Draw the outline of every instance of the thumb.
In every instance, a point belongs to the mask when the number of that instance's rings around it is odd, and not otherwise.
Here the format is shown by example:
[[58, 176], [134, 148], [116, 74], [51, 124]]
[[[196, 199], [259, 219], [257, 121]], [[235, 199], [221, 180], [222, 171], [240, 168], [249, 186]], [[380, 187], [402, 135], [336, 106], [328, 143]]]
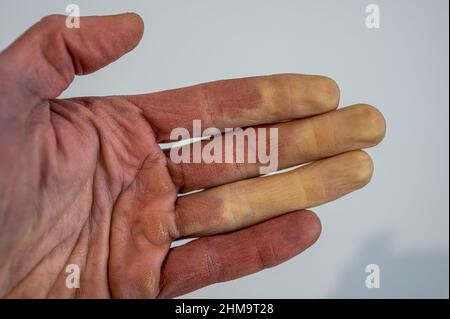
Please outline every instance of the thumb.
[[31, 95], [40, 99], [55, 98], [65, 90], [72, 81], [75, 75], [81, 75], [93, 72], [114, 61], [137, 45], [143, 33], [143, 20], [136, 14], [129, 13], [110, 16], [93, 16], [80, 18], [80, 28], [66, 28], [66, 15], [51, 15], [44, 18], [29, 29], [0, 55], [0, 77], [3, 82], [8, 82], [9, 87], [23, 88]]

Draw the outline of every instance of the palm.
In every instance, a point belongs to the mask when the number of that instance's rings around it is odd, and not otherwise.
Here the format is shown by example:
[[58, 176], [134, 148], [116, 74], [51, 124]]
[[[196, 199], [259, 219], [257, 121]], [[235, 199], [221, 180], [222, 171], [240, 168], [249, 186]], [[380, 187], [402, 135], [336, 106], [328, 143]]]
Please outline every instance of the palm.
[[[13, 154], [17, 158], [24, 158], [23, 149], [35, 149], [19, 169], [21, 173], [16, 179], [27, 180], [28, 189], [13, 195], [20, 199], [11, 204], [10, 210], [25, 215], [19, 219], [27, 223], [2, 224], [2, 242], [19, 242], [31, 254], [20, 254], [7, 257], [13, 260], [15, 265], [22, 265], [24, 276], [17, 270], [8, 280], [20, 279], [20, 283], [7, 293], [13, 295], [27, 295], [32, 287], [40, 287], [40, 296], [68, 296], [77, 291], [65, 288], [65, 267], [69, 264], [84, 265], [81, 280], [81, 295], [105, 297], [121, 292], [108, 285], [108, 256], [112, 255], [111, 270], [121, 272], [123, 267], [116, 259], [130, 253], [130, 245], [148, 240], [148, 246], [138, 247], [147, 250], [154, 260], [164, 261], [172, 240], [169, 231], [161, 236], [160, 229], [141, 232], [143, 223], [169, 229], [174, 207], [177, 191], [167, 170], [165, 156], [157, 145], [150, 126], [143, 118], [135, 118], [117, 123], [113, 118], [118, 115], [107, 98], [92, 100], [74, 101], [54, 100], [41, 106], [42, 119], [50, 115], [50, 121], [40, 121], [33, 126], [31, 135], [44, 137], [37, 147], [34, 141], [28, 141], [19, 154]], [[74, 109], [90, 112], [90, 119], [85, 118]], [[155, 268], [150, 270], [153, 275], [159, 274], [161, 265], [155, 264]], [[155, 179], [148, 183], [141, 183], [150, 173]], [[140, 201], [144, 196], [154, 196], [155, 200]], [[32, 237], [27, 231], [30, 224], [34, 225]], [[64, 113], [68, 108], [73, 108], [68, 119]], [[105, 123], [107, 119], [110, 124], [96, 127], [97, 122]], [[131, 114], [137, 110], [129, 109], [124, 113]], [[127, 103], [122, 103], [124, 108], [130, 107]], [[64, 144], [63, 148], [58, 147], [58, 143]], [[163, 195], [159, 189], [167, 190]], [[157, 294], [155, 289], [150, 296]], [[109, 125], [116, 126], [113, 131]]]
[[[314, 214], [302, 210], [337, 198], [366, 184], [372, 172], [371, 162], [365, 153], [352, 151], [379, 143], [384, 133], [384, 123], [380, 114], [369, 106], [353, 106], [337, 112], [338, 94], [335, 84], [326, 78], [289, 75], [223, 81], [182, 89], [138, 96], [65, 99], [53, 99], [70, 83], [72, 75], [90, 72], [117, 58], [135, 45], [143, 32], [141, 22], [133, 15], [102, 18], [86, 18], [83, 22], [92, 27], [79, 30], [81, 37], [61, 28], [63, 17], [52, 17], [41, 22], [0, 56], [0, 76], [10, 84], [3, 86], [1, 106], [4, 111], [1, 120], [5, 134], [1, 136], [0, 196], [0, 295], [38, 297], [164, 297], [180, 295], [212, 283], [236, 278], [282, 262], [310, 246], [319, 237], [320, 225]], [[174, 164], [158, 144], [168, 140], [171, 130], [177, 127], [192, 129], [192, 119], [201, 119], [206, 125], [220, 128], [265, 125], [277, 128], [280, 136], [279, 167], [283, 168], [335, 156], [286, 174], [258, 180], [257, 164]], [[22, 54], [30, 44], [25, 39], [49, 28], [60, 30], [72, 57], [66, 55], [58, 67], [47, 63], [53, 53], [44, 54], [26, 69], [21, 66]], [[66, 287], [66, 267], [70, 264], [78, 265], [81, 271], [80, 290]], [[75, 41], [80, 38], [96, 44], [98, 51], [83, 52]], [[180, 247], [170, 248], [172, 241], [189, 236], [200, 238]], [[116, 47], [107, 49], [102, 44], [109, 34], [116, 37]], [[9, 79], [15, 76], [5, 65], [17, 65], [20, 85]], [[206, 191], [178, 198], [178, 192], [202, 189]], [[60, 38], [56, 37], [54, 46], [59, 47]]]

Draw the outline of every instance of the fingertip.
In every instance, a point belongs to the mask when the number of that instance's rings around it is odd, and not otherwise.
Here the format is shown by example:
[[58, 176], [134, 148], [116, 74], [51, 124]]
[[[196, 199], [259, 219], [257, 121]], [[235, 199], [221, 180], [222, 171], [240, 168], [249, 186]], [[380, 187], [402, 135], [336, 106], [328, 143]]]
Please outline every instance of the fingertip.
[[371, 105], [367, 104], [356, 104], [343, 109], [347, 111], [351, 114], [351, 121], [353, 124], [354, 132], [358, 134], [357, 136], [365, 145], [374, 146], [380, 143], [384, 139], [386, 132], [386, 121], [382, 113], [378, 109]]
[[138, 35], [139, 34], [141, 38], [142, 36], [145, 28], [145, 24], [143, 18], [137, 13], [133, 12], [129, 12], [125, 14], [127, 15], [129, 20], [132, 21], [132, 22], [136, 29]]
[[127, 49], [130, 50], [137, 46], [141, 39], [143, 35], [144, 31], [144, 22], [140, 15], [134, 12], [128, 12], [126, 13], [122, 13], [115, 16], [115, 18], [118, 18], [122, 20], [118, 27], [119, 22], [116, 23], [116, 27], [118, 28], [119, 32], [123, 34], [127, 39], [128, 37], [128, 42], [131, 46]]
[[317, 105], [321, 112], [328, 112], [333, 110], [337, 108], [339, 104], [340, 100], [340, 88], [337, 82], [333, 79], [327, 76], [315, 75], [311, 77], [312, 87], [315, 88], [316, 95], [315, 97]]
[[300, 229], [300, 233], [302, 237], [307, 243], [307, 247], [308, 247], [315, 243], [319, 238], [322, 232], [322, 224], [319, 217], [313, 212], [308, 210], [304, 210], [297, 213], [300, 216], [299, 221]]
[[361, 188], [367, 185], [371, 180], [373, 176], [374, 168], [374, 164], [372, 159], [368, 153], [362, 150], [358, 150], [348, 153], [347, 152], [349, 161], [350, 169], [348, 170], [352, 173], [349, 176], [353, 184]]

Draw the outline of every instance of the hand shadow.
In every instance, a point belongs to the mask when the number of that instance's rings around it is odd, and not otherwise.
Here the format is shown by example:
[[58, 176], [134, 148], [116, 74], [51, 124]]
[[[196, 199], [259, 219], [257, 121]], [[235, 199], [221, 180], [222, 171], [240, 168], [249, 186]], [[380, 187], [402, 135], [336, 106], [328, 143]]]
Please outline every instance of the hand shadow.
[[[385, 233], [375, 238], [371, 238], [363, 244], [359, 253], [340, 278], [335, 289], [328, 297], [333, 298], [449, 298], [449, 254], [448, 249], [435, 249], [426, 251], [405, 253], [394, 251], [392, 247], [394, 241], [393, 234]], [[369, 274], [365, 272], [367, 264], [378, 264], [380, 271], [380, 288], [366, 288], [366, 279]]]

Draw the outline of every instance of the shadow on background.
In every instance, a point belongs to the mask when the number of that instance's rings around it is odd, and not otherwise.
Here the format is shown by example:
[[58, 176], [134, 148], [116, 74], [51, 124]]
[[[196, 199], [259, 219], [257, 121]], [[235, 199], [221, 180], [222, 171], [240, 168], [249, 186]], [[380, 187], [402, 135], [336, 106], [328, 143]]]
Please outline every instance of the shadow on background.
[[[432, 250], [420, 252], [400, 253], [393, 251], [392, 246], [394, 242], [394, 236], [388, 232], [371, 239], [362, 245], [361, 250], [339, 280], [336, 289], [330, 294], [329, 298], [449, 298], [449, 257], [448, 250]], [[377, 264], [380, 268], [380, 289], [368, 289], [365, 284], [366, 278], [369, 274], [364, 271], [368, 264]]]

